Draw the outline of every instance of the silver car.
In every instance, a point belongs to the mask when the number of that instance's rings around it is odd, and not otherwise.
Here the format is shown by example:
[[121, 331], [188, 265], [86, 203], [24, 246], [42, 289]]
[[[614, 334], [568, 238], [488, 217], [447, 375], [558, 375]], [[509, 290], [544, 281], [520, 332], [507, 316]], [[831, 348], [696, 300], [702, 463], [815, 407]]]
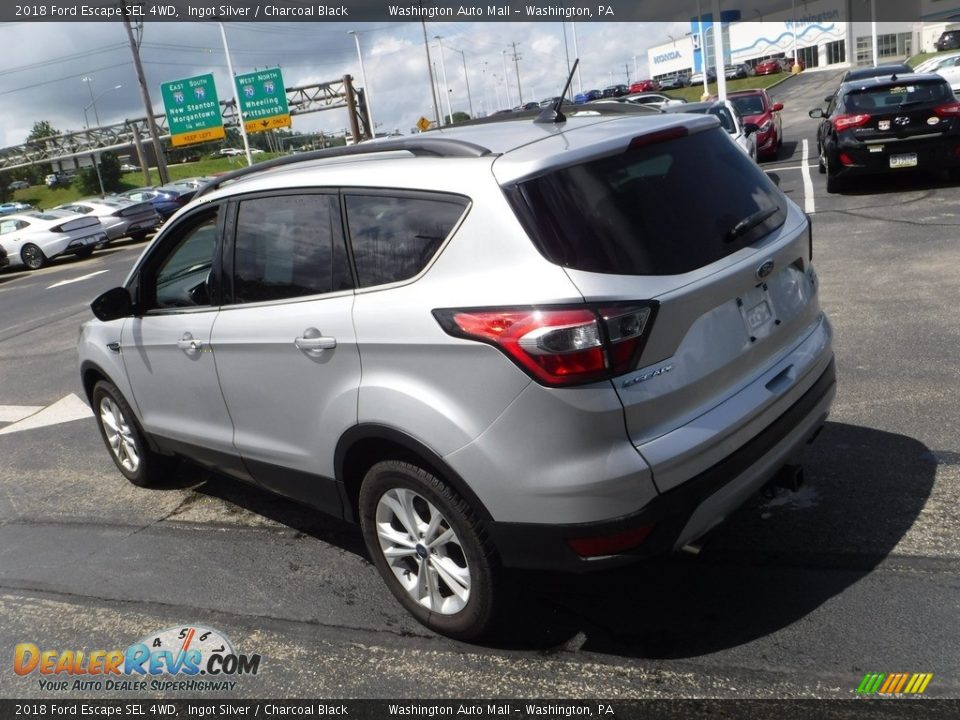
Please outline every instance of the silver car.
[[712, 100], [698, 103], [688, 103], [681, 105], [668, 105], [661, 108], [662, 112], [679, 113], [709, 114], [718, 118], [722, 127], [746, 155], [756, 162], [758, 157], [756, 133], [759, 129], [757, 125], [745, 122], [742, 115], [731, 101]]
[[143, 240], [163, 222], [150, 201], [136, 202], [118, 196], [103, 199], [99, 198], [84, 199], [58, 206], [57, 209], [98, 218], [103, 226], [108, 242], [126, 236], [136, 240]]
[[[731, 142], [715, 116], [623, 113], [615, 107], [579, 116], [482, 122], [429, 133], [280, 158], [223, 176], [166, 223], [122, 284], [97, 298], [79, 342], [80, 375], [108, 450], [123, 476], [144, 487], [172, 479], [179, 456], [359, 524], [374, 564], [393, 594], [423, 625], [456, 638], [476, 638], [494, 629], [507, 608], [501, 583], [503, 567], [585, 571], [633, 562], [695, 542], [757, 491], [782, 477], [782, 469], [825, 422], [835, 389], [831, 326], [819, 306], [809, 219]], [[695, 212], [675, 199], [692, 193], [701, 198]]]

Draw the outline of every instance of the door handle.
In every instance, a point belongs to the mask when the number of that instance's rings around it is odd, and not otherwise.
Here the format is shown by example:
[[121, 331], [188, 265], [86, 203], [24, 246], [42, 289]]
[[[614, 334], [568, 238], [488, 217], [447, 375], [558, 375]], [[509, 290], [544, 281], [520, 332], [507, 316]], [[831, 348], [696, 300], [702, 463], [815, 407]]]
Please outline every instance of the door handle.
[[294, 344], [299, 350], [312, 355], [318, 355], [326, 350], [336, 348], [337, 344], [336, 338], [324, 336], [318, 329], [311, 327], [304, 331], [302, 336], [295, 338]]
[[201, 352], [203, 346], [202, 342], [194, 338], [191, 333], [187, 332], [177, 342], [178, 348], [189, 354], [195, 354]]

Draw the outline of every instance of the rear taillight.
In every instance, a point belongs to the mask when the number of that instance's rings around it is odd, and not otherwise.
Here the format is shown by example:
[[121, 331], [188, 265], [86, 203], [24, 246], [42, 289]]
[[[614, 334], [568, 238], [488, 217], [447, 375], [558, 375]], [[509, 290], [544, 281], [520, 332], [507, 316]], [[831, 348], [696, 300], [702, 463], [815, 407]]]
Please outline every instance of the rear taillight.
[[651, 303], [615, 303], [599, 306], [456, 309], [434, 309], [434, 315], [444, 330], [453, 336], [488, 343], [499, 349], [538, 382], [548, 386], [567, 386], [604, 380], [631, 371], [636, 365], [651, 323], [655, 305]]
[[871, 115], [867, 114], [841, 114], [833, 119], [833, 123], [836, 130], [840, 131], [853, 128], [861, 127], [867, 124], [871, 119]]
[[960, 117], [960, 102], [954, 102], [948, 103], [937, 107], [933, 109], [934, 114], [940, 117]]

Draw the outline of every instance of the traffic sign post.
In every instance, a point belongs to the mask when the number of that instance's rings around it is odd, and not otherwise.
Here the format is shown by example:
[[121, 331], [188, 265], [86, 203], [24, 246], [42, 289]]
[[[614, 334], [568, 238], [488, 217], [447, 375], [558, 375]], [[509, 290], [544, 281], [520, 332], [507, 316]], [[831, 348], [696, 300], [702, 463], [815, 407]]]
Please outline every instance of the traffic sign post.
[[241, 118], [247, 133], [260, 132], [281, 127], [291, 127], [291, 122], [282, 75], [279, 67], [236, 76], [235, 80], [237, 88], [238, 101]]
[[226, 138], [213, 75], [208, 74], [160, 84], [172, 146], [176, 147]]

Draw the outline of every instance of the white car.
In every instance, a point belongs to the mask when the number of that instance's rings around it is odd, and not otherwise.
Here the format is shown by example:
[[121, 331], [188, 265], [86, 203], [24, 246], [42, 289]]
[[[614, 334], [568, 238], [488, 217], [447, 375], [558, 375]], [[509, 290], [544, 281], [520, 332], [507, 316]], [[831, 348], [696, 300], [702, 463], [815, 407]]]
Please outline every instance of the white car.
[[938, 68], [945, 63], [954, 63], [960, 56], [960, 52], [939, 54], [931, 57], [919, 64], [913, 69], [915, 73], [927, 73], [938, 72]]
[[724, 101], [715, 100], [703, 102], [663, 107], [661, 111], [669, 113], [680, 113], [711, 114], [718, 118], [722, 127], [736, 143], [741, 150], [753, 160], [757, 162], [757, 148], [756, 131], [760, 128], [753, 124], [745, 123], [741, 114], [729, 100]]
[[950, 57], [943, 60], [933, 69], [926, 71], [938, 74], [946, 80], [954, 91], [960, 90], [960, 54]]
[[161, 224], [162, 220], [150, 201], [134, 202], [121, 197], [112, 197], [104, 199], [95, 198], [76, 201], [58, 206], [54, 209], [99, 218], [109, 242], [124, 236], [129, 236], [136, 240], [144, 240], [147, 234], [153, 231]]
[[62, 254], [74, 254], [80, 257], [89, 256], [98, 244], [105, 242], [107, 237], [98, 218], [57, 210], [22, 213], [0, 217], [0, 242], [10, 260], [11, 268], [22, 265], [32, 270], [40, 269], [51, 259]]

